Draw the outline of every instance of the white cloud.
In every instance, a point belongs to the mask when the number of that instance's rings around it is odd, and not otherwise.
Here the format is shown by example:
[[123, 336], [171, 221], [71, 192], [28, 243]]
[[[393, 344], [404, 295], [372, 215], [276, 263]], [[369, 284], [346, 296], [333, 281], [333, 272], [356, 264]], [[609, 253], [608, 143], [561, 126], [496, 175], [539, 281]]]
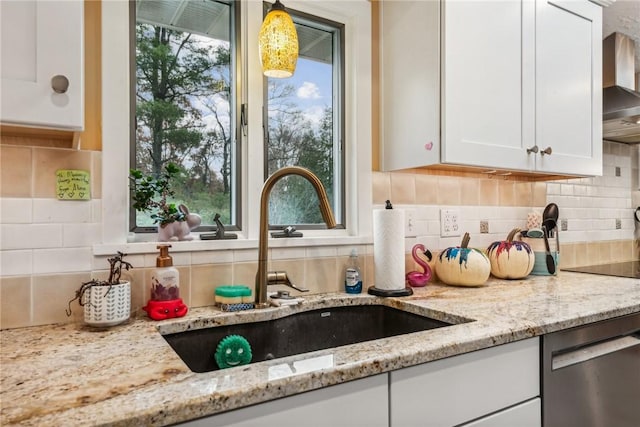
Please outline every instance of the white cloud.
[[303, 113], [305, 118], [311, 122], [314, 127], [319, 126], [324, 115], [324, 108], [320, 106], [315, 106], [305, 110]]
[[318, 86], [314, 83], [305, 81], [302, 86], [298, 88], [296, 95], [300, 98], [305, 99], [317, 99], [321, 98], [320, 93]]

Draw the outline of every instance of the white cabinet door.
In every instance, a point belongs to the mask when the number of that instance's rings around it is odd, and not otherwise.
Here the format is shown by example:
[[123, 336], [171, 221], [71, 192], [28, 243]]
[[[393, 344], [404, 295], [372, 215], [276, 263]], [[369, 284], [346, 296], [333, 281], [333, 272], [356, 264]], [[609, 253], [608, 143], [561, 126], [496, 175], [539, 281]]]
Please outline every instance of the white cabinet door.
[[526, 57], [533, 54], [533, 35], [532, 31], [534, 6], [532, 1], [448, 1], [443, 3], [444, 14], [443, 59], [443, 134], [442, 161], [446, 163], [525, 170], [534, 170], [535, 156], [527, 154], [526, 148], [533, 146], [533, 57]]
[[533, 338], [461, 355], [391, 372], [390, 377], [390, 403], [391, 427], [417, 426], [430, 427], [455, 426], [539, 396], [540, 392], [539, 379], [540, 372], [539, 355], [539, 338]]
[[536, 6], [536, 142], [541, 151], [550, 146], [552, 155], [537, 155], [537, 169], [545, 172], [596, 175], [602, 175], [602, 36], [601, 7], [588, 1], [562, 0], [538, 0]]
[[381, 12], [380, 25], [382, 35], [380, 42], [381, 64], [380, 86], [381, 90], [380, 112], [383, 119], [381, 127], [382, 170], [394, 170], [440, 163], [440, 66], [439, 62], [440, 30], [440, 1], [419, 1], [385, 0], [379, 3]]
[[463, 425], [466, 427], [512, 427], [516, 426], [521, 427], [541, 427], [541, 398], [536, 398], [531, 400], [480, 419]]
[[[23, 0], [25, 1], [0, 1], [1, 37], [1, 97], [0, 120], [4, 123], [79, 130], [83, 128], [83, 40], [84, 36], [83, 21], [83, 0], [49, 1]], [[57, 75], [65, 77], [68, 81], [68, 87], [64, 93], [56, 93], [52, 88], [52, 78]]]
[[290, 427], [310, 426], [323, 427], [349, 427], [353, 426], [374, 427], [387, 427], [389, 419], [388, 412], [388, 374], [381, 374], [375, 376], [288, 397], [181, 424], [192, 427], [218, 426], [233, 427], [263, 427], [267, 426]]

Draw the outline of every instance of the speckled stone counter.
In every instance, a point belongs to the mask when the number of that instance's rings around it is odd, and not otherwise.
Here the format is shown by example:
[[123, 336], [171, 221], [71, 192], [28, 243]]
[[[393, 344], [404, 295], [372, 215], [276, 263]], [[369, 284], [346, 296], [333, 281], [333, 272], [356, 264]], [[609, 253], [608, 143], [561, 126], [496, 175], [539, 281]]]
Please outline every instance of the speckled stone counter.
[[[191, 310], [187, 317], [171, 321], [155, 322], [142, 317], [104, 331], [77, 324], [55, 325], [1, 331], [1, 425], [117, 425], [130, 426], [171, 424], [409, 366], [580, 325], [640, 311], [640, 280], [562, 272], [556, 277], [530, 277], [525, 280], [510, 281], [490, 280], [487, 285], [477, 288], [464, 288], [430, 284], [424, 288], [417, 288], [411, 297], [385, 299], [366, 295], [333, 294], [309, 296], [302, 305], [244, 312], [240, 314], [223, 313], [212, 307]], [[333, 354], [333, 367], [313, 372], [270, 379], [269, 368], [277, 364], [290, 363], [310, 356], [295, 356], [207, 373], [192, 373], [159, 334], [211, 326], [277, 318], [302, 310], [353, 304], [384, 304], [456, 324], [452, 326], [314, 352], [313, 356]]]

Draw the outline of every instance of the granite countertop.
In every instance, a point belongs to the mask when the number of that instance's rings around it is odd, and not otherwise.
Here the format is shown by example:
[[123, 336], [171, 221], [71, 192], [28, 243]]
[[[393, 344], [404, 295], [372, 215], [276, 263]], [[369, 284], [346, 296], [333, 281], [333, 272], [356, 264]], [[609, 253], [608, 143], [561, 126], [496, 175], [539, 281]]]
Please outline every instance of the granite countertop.
[[[1, 331], [0, 361], [1, 365], [0, 421], [1, 425], [163, 425], [179, 422], [446, 357], [640, 311], [640, 280], [563, 272], [556, 277], [532, 276], [524, 280], [507, 281], [492, 279], [484, 286], [476, 288], [454, 287], [435, 284], [415, 289], [413, 296], [401, 298], [380, 298], [367, 295], [350, 295], [342, 293], [308, 296], [302, 305], [245, 312], [241, 314], [223, 313], [212, 307], [194, 309], [184, 318], [159, 322], [143, 318], [133, 319], [126, 324], [103, 330], [77, 324], [54, 325]], [[356, 344], [208, 373], [192, 373], [159, 334], [189, 329], [280, 317], [302, 310], [352, 304], [381, 304], [400, 308], [452, 323], [475, 320], [448, 327]], [[333, 354], [333, 367], [311, 372], [280, 377], [269, 376], [271, 366], [328, 354]]]

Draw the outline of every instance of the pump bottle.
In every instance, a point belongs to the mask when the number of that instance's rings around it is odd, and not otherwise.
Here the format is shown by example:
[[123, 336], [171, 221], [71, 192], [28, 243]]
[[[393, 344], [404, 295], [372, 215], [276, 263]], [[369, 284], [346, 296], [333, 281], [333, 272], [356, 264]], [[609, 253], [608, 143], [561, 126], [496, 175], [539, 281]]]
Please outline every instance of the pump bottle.
[[357, 294], [362, 292], [362, 279], [359, 266], [358, 257], [356, 249], [353, 249], [350, 255], [348, 264], [345, 273], [345, 292], [352, 294]]
[[159, 245], [160, 253], [156, 260], [156, 269], [152, 270], [149, 292], [150, 290], [150, 299], [144, 309], [148, 313], [149, 317], [155, 320], [162, 320], [170, 318], [181, 317], [187, 313], [188, 309], [180, 297], [179, 284], [179, 271], [173, 266], [172, 259], [168, 252], [171, 245]]

